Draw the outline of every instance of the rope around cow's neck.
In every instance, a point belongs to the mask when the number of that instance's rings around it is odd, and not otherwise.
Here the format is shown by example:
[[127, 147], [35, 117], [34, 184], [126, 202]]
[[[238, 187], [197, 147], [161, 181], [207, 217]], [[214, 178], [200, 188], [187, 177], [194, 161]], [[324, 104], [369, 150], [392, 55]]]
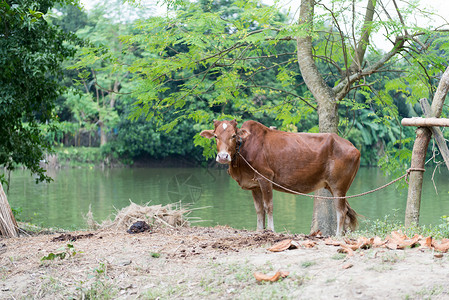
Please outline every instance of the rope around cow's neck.
[[242, 154], [238, 151], [237, 153], [252, 170], [257, 174], [274, 185], [275, 185], [293, 194], [310, 197], [310, 198], [331, 199], [345, 199], [358, 197], [366, 195], [377, 191], [389, 186], [390, 185], [400, 180], [409, 175], [411, 171], [416, 171], [425, 172], [425, 169], [417, 168], [410, 168], [405, 172], [407, 173], [394, 180], [384, 185], [373, 190], [369, 191], [359, 194], [349, 196], [331, 197], [327, 196], [311, 195], [303, 193], [298, 192], [287, 188], [269, 179], [265, 176], [259, 172], [244, 158]]

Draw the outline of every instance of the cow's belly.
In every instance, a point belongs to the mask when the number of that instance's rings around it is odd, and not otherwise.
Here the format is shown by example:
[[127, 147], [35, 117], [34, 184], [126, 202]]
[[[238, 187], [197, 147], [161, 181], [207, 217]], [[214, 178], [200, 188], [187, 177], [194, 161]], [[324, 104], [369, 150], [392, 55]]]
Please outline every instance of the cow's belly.
[[276, 182], [276, 179], [274, 182], [278, 183], [279, 185], [280, 186], [273, 184], [273, 188], [278, 191], [282, 192], [293, 193], [297, 192], [307, 194], [315, 191], [321, 188], [323, 188], [327, 187], [327, 185], [324, 181], [310, 182], [312, 183], [304, 182], [296, 182], [292, 184], [291, 183], [289, 184], [281, 182]]
[[312, 166], [305, 169], [301, 168], [287, 168], [283, 170], [277, 170], [274, 177], [273, 181], [280, 185], [278, 186], [273, 184], [273, 188], [279, 191], [286, 191], [281, 187], [284, 187], [297, 192], [304, 193], [310, 193], [318, 189], [323, 188], [327, 186], [326, 177], [326, 172], [325, 167], [321, 165], [322, 166]]

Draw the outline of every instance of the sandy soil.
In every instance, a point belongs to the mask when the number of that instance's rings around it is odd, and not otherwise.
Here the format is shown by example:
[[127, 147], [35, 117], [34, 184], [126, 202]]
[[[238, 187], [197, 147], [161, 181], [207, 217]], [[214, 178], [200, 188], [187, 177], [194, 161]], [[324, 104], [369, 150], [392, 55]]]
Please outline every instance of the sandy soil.
[[[266, 232], [260, 233], [223, 227], [189, 227], [176, 229], [164, 228], [137, 234], [108, 231], [70, 232], [72, 236], [82, 235], [75, 241], [65, 241], [60, 234], [44, 235], [11, 239], [0, 239], [0, 299], [136, 299], [279, 299], [449, 299], [449, 267], [448, 254], [438, 255], [430, 249], [389, 250], [385, 248], [358, 250], [351, 256], [337, 251], [339, 247], [325, 245], [323, 239], [313, 238], [316, 245], [312, 248], [302, 248], [273, 253], [266, 249], [273, 244], [286, 238], [301, 242], [306, 236]], [[278, 270], [289, 271], [289, 276], [279, 281], [258, 283], [253, 275], [254, 271], [272, 275]], [[42, 261], [52, 253], [59, 257], [66, 253], [65, 257]]]

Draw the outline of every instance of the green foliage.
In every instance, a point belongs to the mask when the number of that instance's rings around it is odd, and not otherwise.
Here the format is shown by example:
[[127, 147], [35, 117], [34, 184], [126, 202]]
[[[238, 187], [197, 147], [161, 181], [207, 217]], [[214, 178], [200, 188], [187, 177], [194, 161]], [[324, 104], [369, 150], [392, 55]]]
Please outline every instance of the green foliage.
[[16, 221], [21, 221], [20, 216], [20, 215], [23, 211], [24, 210], [20, 207], [11, 207], [11, 210], [13, 214]]
[[39, 174], [38, 180], [50, 180], [38, 164], [45, 150], [51, 149], [51, 145], [42, 136], [38, 126], [54, 118], [52, 111], [56, 99], [60, 93], [62, 88], [58, 80], [62, 72], [62, 61], [74, 54], [71, 46], [77, 41], [50, 24], [44, 16], [55, 4], [72, 3], [74, 1], [31, 1], [2, 1], [0, 3], [0, 13], [2, 26], [0, 26], [0, 103], [1, 107], [0, 116], [2, 123], [0, 127], [0, 164], [11, 170], [17, 164], [23, 164], [33, 173]]
[[[63, 136], [85, 132], [96, 133], [99, 127], [113, 138], [101, 149], [111, 157], [133, 160], [147, 157], [160, 158], [172, 155], [198, 157], [201, 150], [206, 158], [213, 158], [214, 152], [213, 141], [202, 138], [197, 134], [204, 129], [211, 129], [213, 119], [237, 119], [240, 123], [248, 119], [258, 120], [266, 125], [289, 131], [318, 132], [317, 104], [305, 85], [298, 66], [295, 37], [310, 34], [313, 39], [314, 58], [319, 72], [330, 87], [335, 87], [344, 80], [354, 53], [352, 34], [339, 35], [340, 25], [344, 24], [358, 35], [363, 21], [355, 14], [355, 21], [347, 18], [352, 8], [352, 1], [338, 0], [332, 8], [315, 14], [313, 33], [308, 25], [297, 25], [275, 6], [264, 5], [257, 1], [214, 1], [202, 0], [197, 2], [179, 1], [166, 1], [171, 12], [162, 16], [140, 18], [136, 20], [122, 18], [115, 13], [122, 10], [119, 2], [100, 4], [87, 14], [73, 8], [61, 8], [62, 16], [53, 21], [68, 31], [76, 31], [78, 36], [89, 41], [78, 48], [77, 55], [66, 72], [75, 82], [65, 84], [70, 87], [61, 97], [55, 112], [60, 118], [62, 126], [54, 126], [55, 132], [46, 131], [47, 141], [57, 140], [59, 145]], [[423, 33], [418, 40], [411, 41], [409, 47], [415, 51], [402, 52], [403, 61], [392, 57], [381, 70], [369, 74], [349, 87], [343, 99], [339, 102], [340, 134], [348, 139], [362, 151], [362, 165], [376, 165], [379, 161], [390, 170], [402, 170], [398, 167], [406, 166], [414, 136], [413, 128], [401, 128], [400, 118], [421, 115], [417, 99], [431, 96], [447, 60], [448, 40], [446, 33], [438, 33], [413, 25], [406, 27], [396, 19], [366, 24], [371, 32], [377, 32], [386, 26], [392, 40], [405, 29]], [[384, 52], [370, 43], [362, 64], [371, 66], [386, 56]], [[411, 16], [416, 12], [411, 4], [400, 9], [404, 17]], [[422, 50], [422, 43], [429, 46]]]
[[48, 261], [48, 260], [52, 261], [57, 259], [62, 260], [66, 258], [70, 258], [75, 256], [75, 255], [80, 252], [77, 252], [74, 247], [73, 244], [68, 243], [67, 245], [56, 250], [56, 251], [60, 251], [55, 253], [52, 252], [47, 255], [42, 257], [40, 261]]
[[98, 147], [59, 147], [55, 149], [55, 153], [58, 157], [59, 163], [67, 163], [71, 166], [84, 165], [88, 164], [92, 166], [101, 164], [105, 158], [102, 149]]
[[[288, 119], [288, 124], [312, 112], [307, 106], [288, 104], [294, 101], [299, 102], [306, 101], [298, 95], [303, 89], [298, 87], [300, 79], [294, 45], [284, 41], [285, 33], [285, 17], [280, 14], [275, 7], [262, 5], [256, 1], [234, 2], [213, 2], [204, 1], [196, 3], [186, 3], [182, 10], [175, 10], [174, 15], [152, 18], [138, 23], [139, 32], [122, 39], [130, 46], [138, 46], [142, 51], [150, 53], [147, 59], [134, 61], [129, 70], [137, 75], [134, 80], [137, 85], [135, 106], [129, 117], [134, 121], [142, 115], [148, 120], [154, 118], [165, 124], [161, 129], [169, 131], [182, 122], [190, 119], [201, 124], [209, 124], [213, 118], [235, 118], [240, 121], [248, 118], [267, 119], [274, 123], [274, 119], [283, 120]], [[200, 140], [195, 140], [195, 144], [200, 144]], [[176, 113], [177, 117], [171, 118]]]
[[163, 158], [169, 156], [182, 156], [199, 157], [199, 149], [195, 149], [192, 141], [194, 136], [199, 130], [198, 126], [191, 122], [181, 122], [178, 126], [174, 127], [172, 131], [168, 132], [159, 131], [157, 125], [153, 122], [147, 122], [141, 119], [136, 122], [132, 122], [126, 119], [122, 119], [119, 125], [116, 139], [107, 146], [106, 152], [111, 153], [117, 153], [119, 157], [126, 158], [135, 159], [152, 157], [155, 158]]

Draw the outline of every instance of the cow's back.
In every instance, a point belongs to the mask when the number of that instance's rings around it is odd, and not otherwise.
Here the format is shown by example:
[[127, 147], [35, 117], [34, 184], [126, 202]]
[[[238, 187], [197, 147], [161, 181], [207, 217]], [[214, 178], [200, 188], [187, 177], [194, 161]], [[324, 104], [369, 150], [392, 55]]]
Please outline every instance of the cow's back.
[[[349, 187], [359, 167], [360, 153], [351, 143], [335, 134], [325, 133], [320, 134], [308, 133], [293, 133], [280, 131], [268, 128], [256, 121], [247, 121], [241, 127], [252, 132], [245, 144], [246, 153], [254, 167], [258, 170], [265, 171], [267, 174], [271, 173], [274, 181], [288, 188], [304, 193], [308, 193], [320, 188], [336, 184]], [[275, 189], [282, 190], [275, 185]]]

